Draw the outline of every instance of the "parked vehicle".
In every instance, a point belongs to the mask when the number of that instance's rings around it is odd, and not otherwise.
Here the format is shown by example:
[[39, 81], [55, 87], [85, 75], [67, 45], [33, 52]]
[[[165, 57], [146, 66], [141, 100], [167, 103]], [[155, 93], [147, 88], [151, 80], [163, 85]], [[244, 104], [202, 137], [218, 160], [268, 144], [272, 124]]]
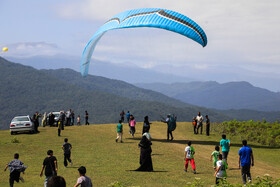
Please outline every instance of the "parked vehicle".
[[60, 112], [51, 112], [49, 113], [47, 115], [47, 123], [45, 123], [49, 126], [51, 126], [50, 123], [49, 118], [51, 114], [52, 113], [54, 116], [54, 122], [52, 126], [57, 126], [58, 120], [59, 120]]
[[10, 131], [11, 135], [14, 134], [16, 134], [18, 132], [27, 132], [34, 133], [35, 131], [34, 124], [31, 119], [29, 115], [27, 116], [17, 116], [13, 118], [10, 124]]

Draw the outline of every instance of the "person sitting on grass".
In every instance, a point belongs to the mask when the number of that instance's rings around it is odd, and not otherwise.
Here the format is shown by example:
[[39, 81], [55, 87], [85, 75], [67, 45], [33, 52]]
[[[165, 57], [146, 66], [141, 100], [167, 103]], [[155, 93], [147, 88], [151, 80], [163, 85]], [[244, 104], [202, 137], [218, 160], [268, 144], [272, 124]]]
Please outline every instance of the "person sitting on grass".
[[20, 179], [23, 183], [24, 181], [22, 177], [20, 177], [20, 172], [23, 172], [24, 175], [24, 172], [27, 167], [23, 165], [25, 164], [21, 162], [18, 158], [19, 158], [19, 154], [17, 153], [15, 153], [14, 156], [14, 161], [13, 159], [10, 163], [9, 162], [6, 166], [4, 170], [5, 172], [9, 166], [10, 176], [9, 180], [10, 186], [11, 187], [13, 187], [14, 181], [16, 181], [18, 183]]
[[213, 159], [213, 166], [215, 171], [216, 167], [216, 162], [218, 161], [218, 157], [217, 159], [218, 155], [220, 155], [219, 149], [220, 150], [219, 146], [215, 146], [215, 151], [213, 151], [211, 155], [210, 160], [211, 162]]
[[92, 187], [92, 183], [90, 178], [87, 176], [85, 176], [86, 172], [86, 168], [83, 166], [82, 166], [78, 169], [80, 177], [78, 178], [77, 183], [73, 186], [76, 187], [77, 187], [81, 185], [81, 187]]
[[185, 149], [184, 158], [185, 162], [186, 160], [185, 164], [185, 168], [184, 171], [187, 172], [188, 164], [189, 160], [193, 169], [193, 173], [196, 174], [195, 162], [194, 159], [195, 149], [191, 146], [192, 142], [190, 141], [189, 140], [188, 145]]
[[225, 180], [227, 176], [226, 170], [228, 166], [227, 167], [227, 163], [223, 160], [222, 161], [223, 157], [220, 153], [218, 156], [218, 161], [216, 163], [216, 169], [215, 173], [216, 179], [216, 184], [220, 184], [218, 183], [222, 180]]

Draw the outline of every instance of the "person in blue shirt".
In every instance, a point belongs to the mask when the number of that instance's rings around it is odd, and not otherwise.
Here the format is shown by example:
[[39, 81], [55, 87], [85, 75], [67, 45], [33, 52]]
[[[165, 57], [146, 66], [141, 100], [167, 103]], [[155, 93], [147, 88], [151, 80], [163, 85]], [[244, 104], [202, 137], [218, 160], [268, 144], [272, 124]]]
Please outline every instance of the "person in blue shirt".
[[220, 142], [220, 147], [222, 147], [222, 153], [223, 159], [228, 165], [227, 160], [227, 159], [230, 147], [231, 144], [229, 139], [226, 139], [226, 135], [224, 133], [222, 136], [222, 140]]
[[250, 167], [253, 166], [254, 166], [254, 159], [252, 149], [249, 147], [247, 147], [247, 140], [243, 140], [242, 142], [243, 146], [239, 151], [239, 170], [241, 165], [241, 172], [244, 186], [246, 183], [246, 176], [247, 176], [249, 184], [250, 182], [251, 184], [252, 180], [250, 171]]

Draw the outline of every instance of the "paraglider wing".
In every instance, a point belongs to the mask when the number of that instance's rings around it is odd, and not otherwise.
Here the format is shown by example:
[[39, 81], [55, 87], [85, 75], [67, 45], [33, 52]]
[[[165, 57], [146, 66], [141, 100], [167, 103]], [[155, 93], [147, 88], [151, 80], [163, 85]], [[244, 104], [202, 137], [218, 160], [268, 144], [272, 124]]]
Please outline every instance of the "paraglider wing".
[[118, 29], [138, 27], [150, 27], [159, 28], [175, 32], [185, 36], [195, 41], [200, 44], [204, 47], [207, 45], [207, 39], [206, 35], [200, 26], [193, 21], [189, 18], [179, 13], [170, 10], [154, 8], [148, 8], [146, 9], [138, 9], [126, 11], [118, 14], [109, 20], [102, 26], [98, 30], [93, 36], [88, 43], [84, 49], [82, 56], [81, 63], [81, 72], [82, 76], [86, 76], [88, 73], [89, 63], [95, 47], [98, 42], [103, 35], [109, 30]]

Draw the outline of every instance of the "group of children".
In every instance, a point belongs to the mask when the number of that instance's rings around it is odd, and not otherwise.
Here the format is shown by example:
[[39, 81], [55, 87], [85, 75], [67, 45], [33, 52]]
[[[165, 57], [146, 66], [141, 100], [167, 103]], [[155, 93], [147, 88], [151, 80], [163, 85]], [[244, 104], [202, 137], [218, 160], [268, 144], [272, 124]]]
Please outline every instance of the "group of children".
[[[66, 187], [66, 183], [63, 177], [59, 176], [57, 176], [57, 170], [58, 170], [56, 157], [52, 155], [54, 154], [53, 153], [52, 149], [47, 151], [47, 156], [44, 160], [42, 168], [40, 175], [41, 176], [43, 175], [43, 171], [45, 171], [45, 187]], [[20, 179], [24, 183], [24, 179], [20, 176], [21, 171], [24, 175], [24, 171], [26, 170], [27, 166], [23, 165], [25, 164], [19, 160], [19, 154], [15, 152], [14, 156], [14, 160], [13, 160], [7, 164], [4, 170], [5, 172], [9, 167], [10, 175], [9, 181], [10, 187], [13, 187], [14, 183], [14, 181], [19, 182]], [[86, 169], [84, 166], [80, 166], [78, 170], [80, 176], [77, 180], [77, 183], [73, 186], [76, 187], [80, 186], [84, 187], [92, 187], [92, 183], [90, 178], [85, 175], [86, 173]], [[68, 165], [67, 160], [72, 166], [71, 153], [72, 145], [69, 143], [67, 138], [64, 139], [64, 145], [63, 143], [62, 148], [64, 152], [64, 163], [65, 169]]]
[[[227, 176], [226, 170], [228, 167], [227, 161], [227, 157], [229, 150], [230, 145], [231, 145], [229, 140], [227, 138], [226, 140], [226, 135], [222, 135], [222, 139], [223, 138], [220, 142], [220, 146], [222, 147], [222, 151], [223, 155], [218, 151], [220, 151], [220, 147], [218, 146], [219, 145], [215, 146], [215, 151], [212, 152], [210, 159], [210, 161], [213, 161], [213, 166], [215, 173], [214, 175], [216, 176], [216, 184], [218, 184], [220, 180], [224, 180]], [[196, 170], [194, 158], [195, 150], [191, 145], [192, 143], [190, 140], [187, 147], [185, 147], [185, 152], [184, 157], [185, 163], [185, 167], [184, 171], [187, 172], [188, 166], [189, 161], [191, 165], [193, 170], [193, 173], [196, 174]], [[222, 156], [225, 155], [224, 157]]]

